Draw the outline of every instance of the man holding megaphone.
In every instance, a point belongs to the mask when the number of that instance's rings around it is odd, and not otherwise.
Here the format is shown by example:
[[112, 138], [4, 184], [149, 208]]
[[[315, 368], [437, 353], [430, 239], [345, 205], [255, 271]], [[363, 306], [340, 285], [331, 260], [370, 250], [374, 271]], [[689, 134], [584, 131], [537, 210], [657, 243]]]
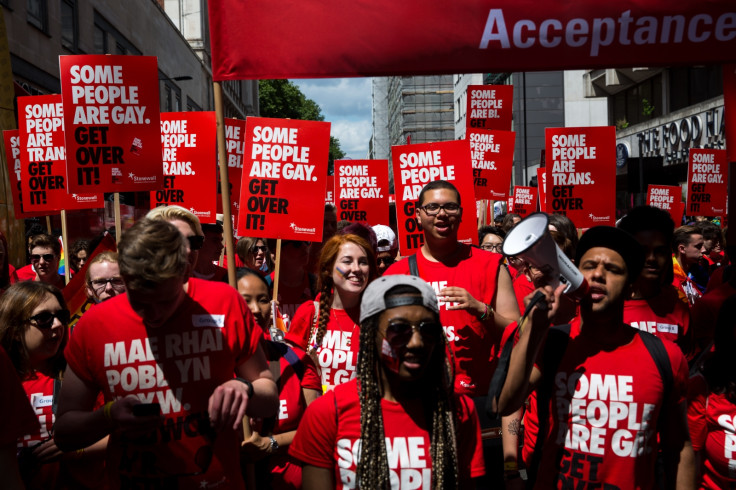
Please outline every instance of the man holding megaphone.
[[499, 413], [511, 414], [522, 405], [531, 391], [536, 390], [539, 431], [529, 473], [533, 488], [574, 488], [647, 489], [656, 487], [655, 464], [659, 436], [664, 457], [665, 488], [694, 488], [694, 456], [688, 435], [685, 395], [688, 372], [686, 360], [676, 345], [630, 327], [623, 322], [624, 303], [643, 266], [644, 254], [638, 242], [628, 233], [612, 227], [593, 227], [583, 235], [576, 251], [576, 262], [587, 287], [580, 299], [580, 321], [567, 326], [550, 328], [551, 321], [558, 309], [562, 292], [569, 284], [540, 288], [526, 299], [528, 312], [520, 326], [521, 334], [511, 354], [508, 373], [499, 398]]

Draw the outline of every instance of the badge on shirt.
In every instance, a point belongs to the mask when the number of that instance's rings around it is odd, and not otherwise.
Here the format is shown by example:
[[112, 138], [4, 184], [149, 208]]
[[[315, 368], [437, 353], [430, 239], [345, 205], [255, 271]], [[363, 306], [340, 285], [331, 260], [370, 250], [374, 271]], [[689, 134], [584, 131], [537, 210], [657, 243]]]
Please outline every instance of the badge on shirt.
[[36, 409], [51, 406], [53, 403], [53, 395], [44, 396], [40, 396], [34, 395], [32, 402], [32, 406]]
[[225, 325], [225, 315], [201, 314], [197, 315], [192, 315], [192, 321], [194, 327], [212, 327], [223, 328]]
[[678, 326], [675, 324], [671, 324], [657, 323], [656, 327], [658, 332], [674, 334], [678, 334]]

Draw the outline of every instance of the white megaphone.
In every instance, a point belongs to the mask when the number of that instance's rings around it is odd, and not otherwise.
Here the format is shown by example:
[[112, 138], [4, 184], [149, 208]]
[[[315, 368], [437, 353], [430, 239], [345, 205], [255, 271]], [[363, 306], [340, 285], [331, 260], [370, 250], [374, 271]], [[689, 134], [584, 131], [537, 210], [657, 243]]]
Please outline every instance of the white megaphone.
[[550, 277], [552, 281], [549, 285], [555, 288], [561, 283], [566, 285], [564, 293], [569, 295], [582, 296], [589, 288], [586, 280], [577, 268], [568, 258], [554, 241], [549, 232], [548, 227], [549, 220], [547, 214], [540, 212], [531, 214], [516, 225], [508, 234], [503, 243], [502, 250], [505, 256], [517, 256], [543, 272], [546, 277]]

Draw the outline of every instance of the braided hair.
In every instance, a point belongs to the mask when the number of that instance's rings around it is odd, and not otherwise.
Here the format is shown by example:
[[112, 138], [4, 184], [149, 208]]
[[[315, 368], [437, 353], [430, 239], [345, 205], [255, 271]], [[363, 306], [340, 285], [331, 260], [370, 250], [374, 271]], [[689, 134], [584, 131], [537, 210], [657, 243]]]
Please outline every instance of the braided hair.
[[365, 251], [369, 265], [369, 276], [365, 284], [370, 282], [377, 277], [377, 265], [374, 251], [367, 241], [355, 234], [346, 234], [344, 235], [336, 235], [329, 239], [323, 246], [319, 262], [318, 288], [320, 295], [319, 308], [316, 329], [314, 346], [319, 346], [326, 333], [332, 307], [334, 291], [333, 270], [341, 248], [344, 244], [353, 242]]
[[[360, 455], [356, 476], [357, 488], [370, 489], [386, 489], [391, 487], [382, 411], [381, 410], [382, 390], [380, 373], [381, 363], [376, 340], [381, 312], [364, 320], [360, 327], [360, 348], [356, 370], [361, 414], [360, 429]], [[432, 464], [432, 488], [440, 490], [457, 488], [459, 474], [455, 430], [456, 417], [452, 399], [453, 381], [452, 369], [446, 354], [448, 348], [444, 334], [443, 341], [435, 347], [424, 382], [427, 387], [423, 404], [428, 415], [427, 420], [431, 421], [430, 436], [430, 452]], [[415, 288], [408, 286], [397, 286], [386, 292], [386, 297], [420, 293]]]

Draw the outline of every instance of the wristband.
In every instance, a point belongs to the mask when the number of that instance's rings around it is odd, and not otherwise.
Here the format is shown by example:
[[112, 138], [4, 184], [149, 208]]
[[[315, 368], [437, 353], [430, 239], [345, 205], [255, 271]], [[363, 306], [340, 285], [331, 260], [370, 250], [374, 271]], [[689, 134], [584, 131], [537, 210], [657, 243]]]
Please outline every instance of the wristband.
[[115, 402], [113, 401], [109, 401], [104, 405], [102, 409], [104, 417], [106, 421], [112, 423], [113, 421], [112, 417], [111, 412], [112, 407]]
[[269, 452], [274, 453], [279, 450], [279, 446], [272, 434], [270, 437], [270, 445]]
[[484, 308], [485, 308], [483, 313], [479, 318], [481, 321], [485, 319], [488, 313], [488, 305], [486, 304], [484, 304]]
[[518, 466], [517, 462], [511, 461], [507, 461], [509, 462], [504, 462], [504, 472], [518, 472]]
[[250, 398], [252, 398], [254, 393], [254, 389], [253, 384], [249, 381], [239, 377], [236, 377], [235, 379], [245, 384], [247, 388], [248, 396]]

